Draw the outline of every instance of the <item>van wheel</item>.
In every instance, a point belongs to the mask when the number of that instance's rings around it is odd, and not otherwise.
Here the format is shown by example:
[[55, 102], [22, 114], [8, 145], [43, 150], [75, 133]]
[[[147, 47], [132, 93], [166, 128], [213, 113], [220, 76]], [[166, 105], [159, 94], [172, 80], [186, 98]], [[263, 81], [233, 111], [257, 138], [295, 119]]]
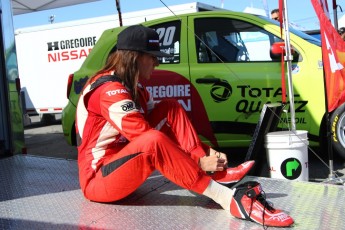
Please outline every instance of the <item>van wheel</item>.
[[330, 121], [331, 123], [332, 135], [331, 142], [332, 140], [332, 145], [336, 153], [344, 159], [345, 159], [345, 103], [340, 106], [332, 113]]
[[41, 123], [45, 125], [51, 125], [55, 123], [56, 121], [55, 115], [53, 114], [43, 114], [41, 118]]

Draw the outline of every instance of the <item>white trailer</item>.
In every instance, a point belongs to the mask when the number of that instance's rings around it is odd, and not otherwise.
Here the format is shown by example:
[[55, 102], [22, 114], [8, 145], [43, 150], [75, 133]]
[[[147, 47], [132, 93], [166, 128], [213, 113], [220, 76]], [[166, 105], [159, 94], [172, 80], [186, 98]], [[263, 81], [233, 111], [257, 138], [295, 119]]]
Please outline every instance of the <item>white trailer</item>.
[[[21, 80], [22, 94], [24, 94], [26, 111], [31, 115], [38, 115], [42, 118], [46, 115], [51, 115], [60, 114], [67, 103], [66, 88], [68, 76], [79, 68], [104, 30], [119, 26], [119, 19], [118, 15], [110, 15], [101, 17], [33, 27], [17, 29], [15, 35], [19, 74]], [[165, 7], [126, 13], [122, 13], [122, 21], [123, 25], [130, 25], [135, 24], [149, 20], [170, 16], [174, 14], [181, 14], [200, 11], [213, 10], [221, 10], [219, 8], [205, 4], [195, 2], [192, 3], [169, 6], [170, 10]]]

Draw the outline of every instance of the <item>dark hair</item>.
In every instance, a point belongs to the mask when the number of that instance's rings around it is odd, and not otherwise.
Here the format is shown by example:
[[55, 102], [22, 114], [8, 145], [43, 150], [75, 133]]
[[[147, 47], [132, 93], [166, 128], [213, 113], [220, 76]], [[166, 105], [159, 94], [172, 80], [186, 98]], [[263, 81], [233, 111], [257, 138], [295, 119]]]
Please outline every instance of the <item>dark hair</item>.
[[271, 14], [275, 13], [279, 13], [279, 9], [273, 9], [271, 12]]
[[103, 68], [96, 73], [93, 77], [91, 77], [89, 81], [92, 82], [95, 77], [100, 74], [112, 71], [115, 71], [115, 74], [120, 78], [121, 78], [124, 84], [129, 90], [133, 100], [137, 106], [139, 105], [137, 89], [138, 80], [139, 78], [138, 59], [143, 53], [135, 51], [121, 50], [117, 50], [109, 55], [106, 63]]
[[345, 27], [342, 27], [338, 29], [338, 32], [341, 36], [344, 32], [345, 34]]

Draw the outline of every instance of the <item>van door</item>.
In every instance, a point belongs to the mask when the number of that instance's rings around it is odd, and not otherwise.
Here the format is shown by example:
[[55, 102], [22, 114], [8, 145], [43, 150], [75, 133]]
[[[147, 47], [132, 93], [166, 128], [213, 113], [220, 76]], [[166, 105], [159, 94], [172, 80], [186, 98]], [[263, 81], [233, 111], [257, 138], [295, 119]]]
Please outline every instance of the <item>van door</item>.
[[[223, 147], [234, 147], [233, 143], [237, 143], [236, 146], [247, 146], [250, 142], [252, 134], [259, 119], [260, 111], [265, 103], [281, 101], [281, 65], [279, 60], [272, 59], [270, 55], [271, 43], [282, 40], [258, 26], [239, 19], [231, 18], [226, 16], [222, 17], [207, 16], [203, 18], [198, 16], [189, 18], [189, 25], [194, 24], [194, 28], [190, 32], [190, 38], [195, 37], [189, 40], [190, 68], [191, 80], [202, 100], [206, 108], [208, 117], [219, 145]], [[198, 115], [196, 112], [192, 114], [193, 119], [197, 119]]]

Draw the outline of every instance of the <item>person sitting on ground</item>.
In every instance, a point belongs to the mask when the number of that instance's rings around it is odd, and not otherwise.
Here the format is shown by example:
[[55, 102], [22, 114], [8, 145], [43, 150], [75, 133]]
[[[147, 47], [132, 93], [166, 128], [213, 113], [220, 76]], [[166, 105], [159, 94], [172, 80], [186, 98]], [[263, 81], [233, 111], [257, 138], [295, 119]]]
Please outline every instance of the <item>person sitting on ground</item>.
[[[233, 168], [227, 168], [228, 161], [226, 154], [217, 151], [202, 143], [181, 105], [175, 100], [167, 99], [156, 103], [140, 81], [150, 79], [152, 72], [159, 64], [157, 57], [168, 57], [169, 55], [160, 51], [158, 34], [152, 29], [139, 25], [127, 27], [117, 35], [117, 52], [111, 53], [105, 66], [92, 77], [88, 81], [83, 89], [78, 102], [76, 114], [76, 126], [78, 138], [78, 156], [79, 178], [82, 192], [87, 199], [97, 202], [114, 202], [126, 197], [137, 189], [150, 175], [154, 170], [158, 170], [162, 175], [181, 187], [206, 196], [212, 199], [236, 217], [253, 221], [268, 226], [289, 226], [293, 224], [293, 219], [282, 211], [271, 207], [264, 197], [260, 183], [254, 182], [246, 182], [232, 189], [227, 187], [241, 180], [253, 166], [254, 161], [249, 161]], [[214, 172], [210, 176], [207, 172]]]

